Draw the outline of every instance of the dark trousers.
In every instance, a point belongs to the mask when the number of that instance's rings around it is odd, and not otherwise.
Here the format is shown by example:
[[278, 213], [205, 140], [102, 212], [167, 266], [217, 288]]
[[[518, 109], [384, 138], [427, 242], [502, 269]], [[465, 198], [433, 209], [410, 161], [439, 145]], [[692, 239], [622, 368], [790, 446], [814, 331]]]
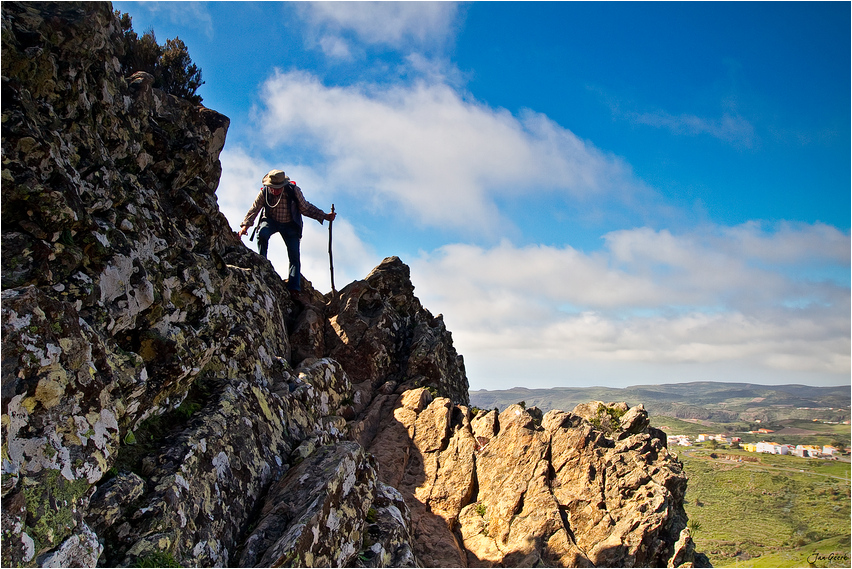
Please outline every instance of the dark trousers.
[[280, 223], [268, 218], [264, 218], [260, 223], [258, 229], [258, 242], [259, 252], [263, 257], [267, 257], [268, 242], [271, 236], [276, 233], [280, 233], [285, 243], [288, 252], [289, 266], [288, 289], [296, 291], [300, 290], [301, 279], [300, 268], [300, 239], [301, 229], [295, 222], [284, 223]]

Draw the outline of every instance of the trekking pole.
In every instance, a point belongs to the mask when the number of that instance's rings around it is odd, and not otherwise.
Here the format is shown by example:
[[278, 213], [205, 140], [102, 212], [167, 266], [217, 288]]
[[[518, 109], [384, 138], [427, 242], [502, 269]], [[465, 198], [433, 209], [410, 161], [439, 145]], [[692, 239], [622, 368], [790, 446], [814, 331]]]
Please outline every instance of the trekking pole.
[[[329, 242], [328, 249], [330, 264], [331, 286], [333, 295], [335, 298], [337, 294], [336, 291], [334, 281], [333, 255], [332, 252], [332, 228], [333, 220], [329, 220]], [[334, 203], [331, 207], [331, 213], [335, 213]]]

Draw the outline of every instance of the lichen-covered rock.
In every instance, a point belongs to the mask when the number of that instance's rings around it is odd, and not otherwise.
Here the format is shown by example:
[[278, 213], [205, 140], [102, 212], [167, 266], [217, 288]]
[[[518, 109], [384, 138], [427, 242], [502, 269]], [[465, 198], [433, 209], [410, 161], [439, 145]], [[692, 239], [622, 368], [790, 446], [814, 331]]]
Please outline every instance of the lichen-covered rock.
[[362, 548], [356, 559], [356, 567], [418, 567], [414, 553], [410, 513], [403, 497], [396, 489], [378, 481], [376, 496], [368, 513], [367, 522], [362, 543]]
[[99, 542], [98, 537], [85, 523], [67, 539], [54, 551], [48, 553], [38, 559], [39, 566], [52, 568], [71, 567], [94, 567], [104, 547]]
[[343, 567], [359, 550], [370, 507], [376, 493], [376, 471], [371, 459], [356, 442], [342, 442], [324, 447], [289, 472], [270, 489], [256, 527], [249, 536], [238, 563], [242, 567], [273, 567], [286, 566], [309, 567]]
[[[122, 31], [108, 3], [4, 3], [2, 9], [3, 138], [2, 143], [2, 266], [3, 565], [34, 563], [78, 546], [90, 498], [144, 422], [177, 409], [195, 384], [224, 386], [241, 380], [269, 400], [272, 387], [287, 382], [290, 347], [286, 324], [294, 304], [270, 265], [243, 247], [218, 209], [215, 193], [221, 171], [219, 159], [229, 119], [153, 88], [143, 75], [126, 79], [118, 59], [123, 53]], [[310, 433], [323, 423], [311, 419]]]
[[388, 257], [363, 280], [354, 282], [341, 290], [329, 313], [329, 324], [324, 341], [326, 353], [341, 363], [355, 382], [370, 381], [375, 388], [389, 381], [405, 384], [404, 388], [428, 386], [459, 404], [469, 404], [468, 386], [463, 359], [453, 347], [451, 333], [446, 329], [441, 316], [434, 317], [413, 294], [409, 268], [397, 257]]
[[137, 500], [143, 496], [146, 490], [146, 483], [142, 478], [134, 473], [122, 472], [100, 486], [91, 499], [86, 516], [89, 525], [99, 529], [102, 533], [107, 530], [122, 518]]
[[143, 496], [123, 500], [135, 505], [132, 515], [125, 516], [120, 524], [101, 514], [114, 486], [124, 487], [138, 477], [126, 473], [106, 483], [93, 498], [89, 516], [98, 515], [92, 525], [108, 544], [103, 560], [113, 565], [130, 566], [140, 563], [154, 551], [166, 551], [178, 561], [198, 566], [222, 566], [232, 562], [236, 544], [270, 485], [291, 467], [312, 454], [316, 448], [339, 440], [343, 433], [343, 422], [330, 421], [339, 410], [340, 400], [348, 396], [350, 383], [338, 363], [328, 360], [319, 360], [299, 368], [291, 377], [291, 382], [274, 391], [242, 380], [223, 380], [221, 385], [208, 385], [211, 395], [210, 401], [192, 414], [187, 425], [160, 448], [127, 465], [137, 468], [148, 478]]

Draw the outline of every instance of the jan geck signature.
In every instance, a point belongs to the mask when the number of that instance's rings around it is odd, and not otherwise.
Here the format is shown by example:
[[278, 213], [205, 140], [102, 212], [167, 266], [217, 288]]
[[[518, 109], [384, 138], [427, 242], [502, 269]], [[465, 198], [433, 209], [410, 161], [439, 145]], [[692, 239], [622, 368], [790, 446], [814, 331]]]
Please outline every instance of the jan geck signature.
[[807, 557], [807, 561], [810, 566], [826, 566], [826, 564], [832, 564], [843, 563], [847, 566], [849, 566], [850, 558], [850, 552], [833, 552], [826, 554], [818, 552], [814, 552]]

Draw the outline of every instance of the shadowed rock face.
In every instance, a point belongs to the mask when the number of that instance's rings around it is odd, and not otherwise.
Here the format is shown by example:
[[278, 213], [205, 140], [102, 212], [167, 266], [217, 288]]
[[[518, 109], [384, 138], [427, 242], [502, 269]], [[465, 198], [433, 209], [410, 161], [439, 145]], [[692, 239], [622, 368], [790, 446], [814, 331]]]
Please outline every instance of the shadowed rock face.
[[150, 76], [121, 69], [122, 33], [108, 3], [2, 3], [3, 140], [2, 190], [2, 562], [14, 566], [395, 566], [585, 565], [650, 566], [694, 560], [682, 505], [687, 480], [660, 433], [649, 428], [644, 408], [622, 409], [602, 424], [595, 403], [571, 413], [542, 413], [517, 407], [474, 414], [469, 408], [465, 367], [443, 322], [419, 304], [406, 264], [394, 256], [335, 296], [319, 294], [306, 280], [307, 305], [295, 304], [272, 266], [237, 239], [219, 210], [215, 192], [222, 169], [218, 159], [230, 121], [222, 115], [152, 88]]

